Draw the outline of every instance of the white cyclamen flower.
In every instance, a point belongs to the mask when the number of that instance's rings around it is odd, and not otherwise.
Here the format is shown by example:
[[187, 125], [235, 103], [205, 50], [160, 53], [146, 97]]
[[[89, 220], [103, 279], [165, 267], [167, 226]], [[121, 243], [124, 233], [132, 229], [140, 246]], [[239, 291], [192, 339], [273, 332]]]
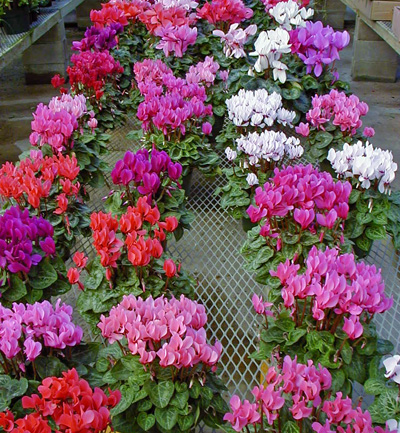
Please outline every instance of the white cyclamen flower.
[[396, 383], [400, 384], [400, 367], [398, 364], [400, 360], [400, 355], [394, 355], [384, 360], [383, 363], [385, 367], [386, 371], [385, 377], [390, 378], [392, 378]]
[[397, 165], [393, 160], [393, 154], [389, 151], [374, 147], [367, 141], [364, 145], [363, 141], [359, 141], [352, 145], [345, 143], [342, 151], [336, 151], [332, 148], [328, 153], [328, 159], [336, 173], [345, 177], [356, 177], [363, 188], [368, 189], [378, 180], [378, 188], [381, 193], [388, 192], [390, 183], [395, 179], [395, 173], [397, 170]]
[[[285, 65], [280, 62], [281, 54], [290, 53], [291, 49], [291, 44], [289, 43], [290, 37], [289, 33], [285, 30], [281, 28], [278, 28], [274, 30], [262, 31], [257, 39], [255, 43], [255, 51], [249, 54], [252, 56], [258, 57], [254, 67], [257, 72], [261, 72], [272, 67], [275, 76], [282, 80], [286, 81]], [[274, 65], [274, 62], [279, 62]]]
[[259, 184], [259, 182], [257, 176], [253, 173], [249, 173], [247, 176], [246, 180], [249, 185], [249, 186], [253, 186]]
[[292, 30], [292, 26], [295, 27], [305, 27], [305, 20], [311, 18], [314, 14], [314, 10], [310, 8], [308, 9], [300, 7], [297, 2], [293, 0], [290, 0], [286, 2], [279, 2], [272, 8], [268, 11], [271, 16], [280, 24], [281, 28], [289, 31]]
[[225, 150], [225, 152], [226, 156], [229, 161], [233, 161], [237, 156], [237, 152], [233, 150], [229, 147], [228, 146]]

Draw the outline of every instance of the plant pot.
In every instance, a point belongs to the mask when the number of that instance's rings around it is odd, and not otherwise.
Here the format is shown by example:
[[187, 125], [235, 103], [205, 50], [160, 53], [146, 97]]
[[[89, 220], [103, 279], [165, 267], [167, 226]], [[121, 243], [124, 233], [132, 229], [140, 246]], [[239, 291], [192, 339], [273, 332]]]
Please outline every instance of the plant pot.
[[37, 20], [38, 19], [39, 11], [38, 9], [31, 9], [30, 12], [30, 22], [31, 24]]
[[193, 179], [193, 169], [191, 169], [187, 175], [183, 176], [182, 181], [182, 187], [184, 190], [187, 197], [190, 195], [192, 187]]
[[217, 135], [218, 136], [222, 129], [224, 124], [224, 116], [219, 116], [215, 115], [214, 118], [214, 124], [212, 128], [212, 132], [210, 136], [210, 141], [214, 143], [215, 143], [216, 139]]
[[257, 226], [257, 223], [252, 223], [250, 219], [246, 217], [242, 217], [241, 222], [242, 227], [243, 229], [246, 233], [256, 226]]
[[6, 10], [6, 11], [3, 17], [3, 26], [6, 33], [10, 35], [15, 34], [23, 33], [28, 31], [30, 27], [30, 13], [29, 6], [25, 5], [20, 7], [16, 7], [10, 10]]

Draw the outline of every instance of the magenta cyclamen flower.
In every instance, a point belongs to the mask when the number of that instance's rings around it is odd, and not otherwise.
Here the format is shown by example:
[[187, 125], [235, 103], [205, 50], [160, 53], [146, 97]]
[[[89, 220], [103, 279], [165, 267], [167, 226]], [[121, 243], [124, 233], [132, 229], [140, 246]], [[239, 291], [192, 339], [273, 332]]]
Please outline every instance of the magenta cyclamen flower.
[[12, 273], [24, 272], [28, 274], [32, 266], [35, 266], [42, 260], [43, 256], [49, 256], [55, 254], [55, 244], [52, 237], [54, 230], [52, 225], [41, 217], [30, 217], [28, 209], [22, 211], [17, 205], [7, 210], [4, 214], [0, 216], [0, 268], [8, 271]]
[[255, 403], [251, 404], [247, 399], [242, 403], [237, 395], [233, 395], [230, 401], [230, 405], [232, 412], [225, 414], [224, 419], [225, 421], [229, 421], [235, 431], [239, 432], [249, 424], [254, 424], [259, 422], [261, 418], [260, 414], [258, 412], [258, 405]]
[[[382, 313], [392, 307], [393, 299], [386, 297], [384, 293], [384, 283], [381, 277], [381, 273], [374, 267], [361, 262], [357, 263], [353, 254], [346, 254], [340, 255], [338, 250], [328, 248], [324, 251], [320, 251], [314, 246], [310, 251], [305, 263], [306, 269], [304, 273], [299, 273], [299, 265], [291, 264], [288, 260], [284, 263], [279, 264], [276, 271], [270, 271], [271, 275], [280, 279], [282, 286], [281, 294], [284, 302], [284, 306], [293, 312], [298, 299], [311, 302], [313, 318], [317, 321], [321, 321], [327, 318], [330, 311], [334, 311], [336, 316], [343, 318], [342, 329], [350, 339], [358, 339], [363, 333], [362, 321], [377, 313]], [[338, 322], [334, 325], [327, 321], [327, 330], [331, 330], [330, 326], [337, 326]]]
[[[142, 126], [145, 131], [149, 130], [153, 127], [167, 135], [173, 131], [178, 130], [185, 136], [187, 124], [199, 124], [204, 117], [212, 115], [212, 106], [204, 104], [207, 98], [205, 88], [197, 83], [188, 83], [186, 79], [177, 78], [173, 75], [171, 70], [164, 66], [158, 61], [152, 61], [146, 60], [140, 64], [135, 64], [134, 69], [140, 92], [144, 97], [144, 101], [139, 104], [137, 115], [138, 119], [142, 121]], [[145, 73], [153, 65], [155, 70], [146, 77]]]
[[316, 77], [319, 77], [322, 73], [325, 65], [329, 65], [340, 59], [339, 52], [349, 44], [350, 37], [347, 31], [340, 32], [333, 30], [330, 26], [324, 27], [322, 22], [317, 22], [307, 21], [305, 27], [297, 28], [290, 31], [290, 41], [292, 48], [292, 52], [297, 54], [307, 67], [308, 74], [313, 71]]
[[281, 238], [281, 231], [279, 223], [283, 218], [290, 219], [299, 226], [297, 231], [308, 230], [314, 233], [320, 228], [322, 235], [325, 229], [331, 229], [347, 217], [349, 209], [348, 201], [352, 188], [350, 182], [335, 181], [329, 173], [319, 171], [311, 166], [296, 165], [281, 169], [276, 168], [270, 182], [265, 183], [263, 187], [257, 187], [255, 195], [256, 206], [252, 205], [246, 210], [252, 222], [262, 222], [260, 234], [268, 239]]
[[128, 150], [125, 154], [124, 158], [118, 161], [110, 174], [114, 184], [121, 185], [126, 185], [133, 184], [139, 193], [143, 195], [155, 195], [161, 184], [161, 180], [167, 176], [171, 180], [176, 182], [181, 176], [182, 172], [182, 166], [178, 163], [173, 163], [168, 155], [165, 151], [160, 151], [153, 149], [150, 154], [146, 149], [141, 149], [134, 154]]
[[[103, 337], [107, 338], [110, 343], [126, 338], [131, 353], [140, 355], [140, 363], [147, 364], [157, 361], [162, 368], [173, 366], [179, 369], [185, 367], [192, 367], [200, 362], [215, 369], [221, 355], [222, 347], [217, 340], [213, 347], [207, 343], [205, 327], [207, 320], [204, 306], [187, 298], [183, 295], [178, 299], [173, 298], [169, 300], [163, 296], [156, 299], [150, 297], [145, 300], [130, 295], [124, 297], [122, 302], [117, 306], [112, 308], [108, 317], [102, 316], [98, 326], [101, 330]], [[160, 347], [157, 351], [156, 346]]]

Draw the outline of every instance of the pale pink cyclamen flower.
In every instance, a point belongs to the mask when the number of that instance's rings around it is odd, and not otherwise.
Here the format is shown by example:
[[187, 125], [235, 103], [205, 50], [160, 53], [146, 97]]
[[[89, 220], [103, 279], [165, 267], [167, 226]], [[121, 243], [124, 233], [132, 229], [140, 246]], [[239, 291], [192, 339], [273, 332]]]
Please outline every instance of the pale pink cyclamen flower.
[[230, 26], [229, 30], [226, 34], [221, 30], [214, 30], [213, 35], [221, 38], [221, 42], [225, 45], [224, 46], [223, 50], [226, 57], [233, 57], [238, 58], [246, 56], [244, 45], [247, 41], [249, 36], [251, 36], [255, 34], [257, 30], [257, 26], [253, 24], [248, 26], [246, 29], [238, 28], [239, 23], [235, 23]]
[[364, 136], [367, 137], [373, 137], [375, 135], [375, 131], [374, 128], [370, 127], [365, 127], [363, 133]]
[[310, 124], [301, 122], [298, 126], [295, 127], [295, 132], [305, 137], [306, 137], [310, 134], [309, 125]]
[[182, 57], [186, 51], [189, 45], [195, 44], [197, 37], [197, 28], [192, 28], [188, 25], [179, 26], [179, 27], [169, 24], [164, 27], [161, 26], [156, 29], [154, 33], [161, 38], [161, 40], [156, 47], [158, 49], [163, 49], [165, 56], [169, 56], [171, 52], [174, 52], [176, 57]]

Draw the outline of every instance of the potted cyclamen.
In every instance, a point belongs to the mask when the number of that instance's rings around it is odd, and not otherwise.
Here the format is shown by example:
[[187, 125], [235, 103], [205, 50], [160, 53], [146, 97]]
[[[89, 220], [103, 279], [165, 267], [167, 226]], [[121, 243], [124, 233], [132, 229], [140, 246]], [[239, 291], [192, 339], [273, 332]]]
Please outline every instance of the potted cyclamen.
[[383, 422], [384, 427], [374, 425], [368, 410], [363, 410], [360, 404], [354, 404], [352, 400], [340, 392], [336, 392], [330, 387], [335, 383], [335, 379], [328, 370], [310, 360], [306, 363], [301, 363], [294, 357], [287, 356], [282, 359], [276, 359], [268, 369], [259, 386], [255, 386], [251, 392], [253, 396], [253, 404], [248, 400], [241, 401], [238, 395], [231, 396], [230, 405], [231, 411], [226, 414], [224, 418], [229, 424], [219, 426], [226, 432], [251, 432], [260, 433], [273, 432], [314, 433], [353, 431], [361, 431], [375, 433], [383, 433], [389, 431]]
[[112, 428], [110, 410], [117, 405], [121, 398], [121, 393], [117, 390], [107, 390], [107, 394], [99, 388], [92, 389], [89, 383], [80, 377], [76, 369], [71, 369], [45, 378], [42, 382], [38, 382], [38, 394], [34, 393], [23, 398], [21, 408], [17, 408], [11, 412], [10, 410], [0, 413], [0, 427], [6, 431], [25, 431], [47, 433], [53, 432], [56, 425], [57, 432], [69, 432], [76, 429], [90, 433], [103, 433]]
[[245, 266], [250, 272], [254, 272], [256, 281], [274, 288], [278, 287], [280, 283], [269, 274], [271, 270], [275, 271], [280, 263], [297, 258], [301, 263], [314, 245], [318, 247], [340, 247], [342, 251], [351, 250], [351, 245], [343, 236], [343, 226], [348, 215], [349, 207], [349, 198], [352, 188], [349, 182], [335, 181], [329, 173], [321, 172], [311, 166], [297, 165], [275, 170], [274, 174], [269, 181], [255, 190], [255, 205], [251, 205], [247, 211], [251, 221], [259, 224], [247, 233], [248, 237], [241, 250], [246, 262]]
[[128, 206], [134, 206], [139, 197], [146, 197], [148, 203], [153, 206], [157, 205], [162, 220], [169, 216], [175, 216], [178, 221], [178, 226], [174, 231], [174, 235], [177, 241], [183, 234], [184, 229], [189, 229], [193, 216], [186, 208], [185, 190], [181, 184], [182, 166], [178, 162], [174, 163], [165, 151], [159, 151], [155, 148], [150, 151], [142, 148], [135, 153], [127, 151], [122, 159], [118, 161], [111, 173], [111, 178], [114, 184], [120, 186], [120, 190], [113, 190], [105, 202], [106, 208], [115, 215], [120, 215], [125, 212]]
[[[76, 265], [68, 270], [69, 281], [73, 284], [77, 284], [82, 291], [78, 299], [78, 310], [87, 322], [96, 330], [100, 315], [109, 311], [113, 305], [121, 301], [123, 296], [131, 294], [145, 298], [149, 296], [157, 297], [163, 295], [170, 296], [191, 295], [195, 284], [194, 280], [181, 269], [180, 265], [164, 254], [163, 242], [178, 228], [178, 220], [173, 216], [167, 216], [163, 220], [157, 207], [149, 205], [146, 197], [140, 197], [135, 206], [128, 206], [127, 210], [119, 217], [99, 212], [92, 214], [90, 227], [93, 231], [93, 244], [98, 256], [89, 262], [83, 253], [76, 253], [73, 259]], [[82, 273], [87, 276], [84, 279]]]
[[291, 125], [296, 113], [284, 109], [282, 105], [282, 97], [274, 92], [270, 94], [267, 90], [261, 89], [254, 91], [246, 91], [242, 88], [238, 93], [226, 101], [229, 119], [234, 126], [226, 129], [225, 135], [235, 139], [233, 149], [227, 146], [224, 153], [232, 166], [223, 170], [228, 182], [225, 186], [216, 189], [216, 194], [221, 194], [221, 206], [226, 209], [237, 219], [242, 218], [243, 227], [247, 229], [251, 228], [246, 210], [251, 203], [257, 185], [263, 185], [272, 174], [275, 167], [279, 167], [285, 160], [293, 160], [302, 156], [303, 148], [296, 137], [287, 137], [282, 131], [266, 130], [267, 127], [279, 128], [280, 125]]
[[220, 393], [226, 389], [215, 373], [222, 349], [221, 344], [217, 341], [212, 345], [208, 343], [205, 327], [207, 320], [204, 306], [183, 296], [169, 299], [162, 296], [156, 299], [149, 297], [145, 300], [128, 295], [106, 315], [102, 315], [98, 325], [104, 338], [110, 345], [102, 358], [97, 361], [96, 368], [104, 387], [109, 386], [120, 390], [122, 395], [121, 401], [111, 412], [115, 429], [121, 433], [142, 432], [146, 431], [167, 433], [194, 432], [195, 428], [202, 422], [211, 427], [215, 427], [222, 422], [222, 416], [228, 409]]
[[394, 179], [397, 166], [394, 162], [392, 153], [372, 146], [369, 142], [359, 141], [353, 144], [343, 144], [343, 150], [337, 151], [333, 148], [329, 149], [328, 158], [337, 177], [351, 180], [353, 188], [349, 201], [350, 210], [345, 229], [345, 235], [354, 242], [354, 250], [358, 257], [362, 258], [369, 254], [374, 240], [385, 239], [388, 234], [392, 236], [395, 247], [399, 247], [399, 237], [400, 217], [392, 200], [390, 186]]
[[259, 350], [253, 355], [256, 359], [268, 362], [276, 356], [280, 358], [285, 355], [296, 356], [300, 362], [306, 362], [309, 358], [327, 368], [335, 379], [332, 385], [332, 392], [340, 391], [345, 395], [351, 395], [355, 381], [362, 384], [368, 379], [371, 363], [378, 364], [383, 355], [389, 354], [394, 347], [391, 343], [378, 337], [373, 319], [375, 315], [380, 314], [391, 308], [394, 300], [386, 297], [384, 291], [385, 286], [380, 273], [375, 267], [361, 262], [356, 262], [353, 254], [340, 254], [338, 250], [328, 248], [319, 250], [314, 245], [305, 260], [292, 259], [279, 264], [276, 271], [270, 271], [271, 276], [278, 281], [277, 288], [268, 292], [268, 302], [264, 302], [261, 296], [253, 295], [253, 304], [257, 313], [264, 317], [265, 323], [260, 335]]
[[214, 175], [218, 170], [219, 158], [208, 143], [206, 136], [212, 133], [212, 126], [206, 119], [212, 115], [212, 106], [205, 103], [207, 97], [205, 88], [197, 83], [189, 83], [187, 79], [176, 78], [169, 67], [159, 60], [146, 59], [142, 62], [135, 64], [134, 69], [137, 85], [144, 99], [138, 106], [137, 116], [141, 123], [145, 134], [144, 141], [145, 145], [150, 149], [155, 146], [158, 150], [165, 150], [173, 161], [179, 162], [183, 168], [183, 176], [187, 175], [196, 167], [207, 175]]
[[18, 207], [10, 207], [0, 217], [0, 289], [2, 296], [1, 301], [3, 306], [8, 306], [17, 301], [31, 303], [65, 293], [71, 289], [71, 285], [67, 282], [65, 265], [63, 260], [56, 252], [56, 247], [53, 237], [54, 229], [51, 223], [41, 217], [30, 216], [27, 208], [23, 211]]

